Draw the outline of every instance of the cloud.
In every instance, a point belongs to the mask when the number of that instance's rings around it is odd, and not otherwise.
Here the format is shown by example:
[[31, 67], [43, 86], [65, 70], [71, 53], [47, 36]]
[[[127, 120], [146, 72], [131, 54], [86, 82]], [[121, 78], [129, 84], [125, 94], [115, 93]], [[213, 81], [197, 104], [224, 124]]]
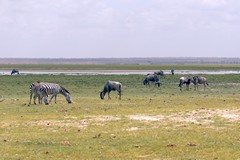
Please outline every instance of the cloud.
[[202, 0], [202, 3], [207, 6], [210, 7], [216, 8], [219, 7], [224, 6], [228, 3], [227, 2], [226, 0]]
[[86, 56], [91, 54], [95, 55], [99, 53], [106, 55], [114, 52], [121, 53], [125, 52], [129, 55], [146, 52], [150, 52], [154, 55], [158, 55], [159, 52], [165, 51], [170, 53], [177, 52], [175, 48], [185, 51], [188, 46], [188, 42], [192, 44], [192, 48], [197, 47], [200, 42], [195, 40], [196, 37], [207, 42], [204, 37], [208, 37], [215, 36], [219, 34], [233, 35], [233, 39], [239, 39], [237, 34], [240, 29], [240, 1], [236, 0], [150, 0], [146, 1], [132, 0], [123, 0], [119, 1], [105, 0], [41, 0], [37, 1], [29, 0], [0, 0], [0, 41], [5, 47], [0, 48], [0, 51], [12, 52], [27, 53], [44, 53], [57, 52], [62, 54], [71, 52], [73, 58], [78, 52], [87, 53]]

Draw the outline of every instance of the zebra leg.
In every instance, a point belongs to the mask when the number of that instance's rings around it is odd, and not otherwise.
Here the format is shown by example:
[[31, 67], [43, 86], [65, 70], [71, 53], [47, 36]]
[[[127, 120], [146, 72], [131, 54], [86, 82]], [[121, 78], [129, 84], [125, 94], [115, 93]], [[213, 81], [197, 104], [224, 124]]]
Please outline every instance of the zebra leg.
[[30, 98], [29, 105], [31, 105], [32, 95], [32, 93], [30, 93]]
[[38, 96], [38, 94], [34, 94], [34, 104], [36, 104], [36, 99]]
[[56, 95], [58, 94], [53, 94], [50, 99], [49, 102], [49, 104], [52, 100], [54, 96], [55, 98], [55, 104], [56, 102]]
[[111, 99], [110, 94], [110, 92], [108, 92], [108, 99]]
[[56, 105], [56, 101], [57, 95], [55, 95], [55, 103]]

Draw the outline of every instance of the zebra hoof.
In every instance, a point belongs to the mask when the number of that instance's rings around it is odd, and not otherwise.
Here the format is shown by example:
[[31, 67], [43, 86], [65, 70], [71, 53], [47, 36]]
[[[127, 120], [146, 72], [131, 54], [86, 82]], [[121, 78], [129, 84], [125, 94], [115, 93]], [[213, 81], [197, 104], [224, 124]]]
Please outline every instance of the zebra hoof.
[[44, 104], [46, 105], [50, 104], [48, 103]]

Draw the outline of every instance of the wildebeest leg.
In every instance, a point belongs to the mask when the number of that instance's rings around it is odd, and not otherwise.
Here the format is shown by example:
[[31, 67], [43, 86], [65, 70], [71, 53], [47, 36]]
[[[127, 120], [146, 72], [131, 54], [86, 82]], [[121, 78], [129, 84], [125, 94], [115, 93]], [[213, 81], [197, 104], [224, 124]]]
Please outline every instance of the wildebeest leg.
[[118, 92], [119, 98], [121, 101], [121, 91]]
[[198, 84], [194, 84], [194, 89], [196, 92], [197, 85]]
[[108, 92], [108, 99], [111, 99], [110, 94], [110, 92]]

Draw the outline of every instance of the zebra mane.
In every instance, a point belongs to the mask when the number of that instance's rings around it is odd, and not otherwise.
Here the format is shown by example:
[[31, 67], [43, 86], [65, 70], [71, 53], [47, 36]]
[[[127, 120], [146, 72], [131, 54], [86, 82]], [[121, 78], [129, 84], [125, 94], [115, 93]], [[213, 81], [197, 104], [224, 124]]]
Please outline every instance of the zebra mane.
[[62, 90], [63, 90], [69, 94], [71, 93], [66, 89], [64, 87], [60, 86]]

